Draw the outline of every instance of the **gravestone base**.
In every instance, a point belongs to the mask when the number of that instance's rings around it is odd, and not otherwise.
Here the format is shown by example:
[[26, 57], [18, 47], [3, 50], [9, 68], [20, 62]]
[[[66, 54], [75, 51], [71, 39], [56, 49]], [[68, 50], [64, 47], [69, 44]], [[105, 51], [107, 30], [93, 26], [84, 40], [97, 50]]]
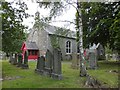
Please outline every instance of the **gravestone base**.
[[16, 58], [12, 58], [11, 64], [16, 65], [17, 63], [15, 59]]
[[22, 69], [28, 69], [29, 68], [28, 64], [22, 64]]
[[52, 78], [55, 79], [62, 80], [62, 76], [63, 75], [59, 74], [52, 73]]
[[87, 69], [91, 69], [95, 70], [99, 67], [92, 67], [88, 66]]
[[44, 75], [44, 70], [35, 69], [35, 72], [41, 75]]
[[22, 64], [19, 64], [18, 62], [17, 67], [22, 67]]
[[45, 68], [44, 75], [47, 76], [51, 76], [52, 70], [51, 68]]

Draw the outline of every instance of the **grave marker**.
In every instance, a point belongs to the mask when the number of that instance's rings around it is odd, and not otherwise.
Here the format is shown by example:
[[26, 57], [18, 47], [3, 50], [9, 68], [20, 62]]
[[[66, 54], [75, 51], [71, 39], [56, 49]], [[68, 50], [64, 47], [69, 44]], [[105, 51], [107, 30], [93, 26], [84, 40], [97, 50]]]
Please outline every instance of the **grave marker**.
[[40, 73], [42, 75], [44, 73], [45, 67], [45, 57], [43, 56], [39, 57], [38, 58], [37, 65], [35, 71], [36, 72]]
[[52, 53], [48, 50], [47, 50], [46, 54], [45, 57], [46, 55], [45, 66], [45, 74], [51, 76], [52, 70], [53, 66], [52, 68], [53, 64], [52, 65], [53, 61], [53, 57]]
[[21, 67], [22, 65], [22, 54], [20, 52], [18, 55], [18, 62], [17, 67]]
[[52, 77], [53, 79], [57, 79], [61, 80], [62, 78], [61, 66], [61, 62], [62, 56], [61, 55], [61, 51], [57, 49], [54, 49], [53, 52], [54, 59], [53, 62], [53, 68]]
[[24, 56], [24, 61], [22, 67], [24, 69], [28, 69], [29, 68], [28, 63], [28, 52], [26, 50]]
[[97, 56], [95, 50], [96, 49], [90, 49], [89, 54], [89, 68], [92, 69], [96, 69], [97, 67]]
[[77, 53], [73, 53], [72, 56], [72, 63], [71, 67], [74, 69], [78, 69], [79, 67], [79, 59]]

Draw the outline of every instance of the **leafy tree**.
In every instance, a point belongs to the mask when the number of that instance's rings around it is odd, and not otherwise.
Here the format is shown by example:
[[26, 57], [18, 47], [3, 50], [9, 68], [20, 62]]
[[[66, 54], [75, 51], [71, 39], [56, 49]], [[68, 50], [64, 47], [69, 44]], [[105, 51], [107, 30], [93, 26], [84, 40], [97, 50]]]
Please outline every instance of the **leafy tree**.
[[119, 19], [120, 3], [120, 2], [106, 3], [100, 3], [96, 2], [98, 3], [93, 2], [95, 3], [91, 3], [83, 2], [85, 3], [81, 3], [82, 13], [83, 32], [84, 36], [83, 39], [84, 37], [84, 46], [86, 47], [91, 43], [96, 43], [100, 42], [103, 46], [106, 46], [108, 43], [110, 46], [110, 48], [115, 49], [118, 51], [119, 50], [119, 46], [117, 45], [120, 45], [119, 42], [120, 42], [119, 37], [120, 36], [119, 29], [119, 23], [120, 23]]
[[13, 8], [11, 3], [6, 2], [2, 2], [2, 9], [4, 13], [2, 15], [2, 28], [3, 32], [2, 37], [2, 50], [7, 53], [11, 53], [12, 51], [12, 53], [16, 52], [20, 52], [21, 50], [21, 48], [22, 44], [26, 37], [26, 35], [24, 31], [27, 27], [26, 27], [22, 24], [23, 20], [23, 18], [26, 18], [30, 16], [24, 11], [28, 9], [26, 4], [23, 2], [18, 2], [15, 4], [19, 7], [15, 8]]

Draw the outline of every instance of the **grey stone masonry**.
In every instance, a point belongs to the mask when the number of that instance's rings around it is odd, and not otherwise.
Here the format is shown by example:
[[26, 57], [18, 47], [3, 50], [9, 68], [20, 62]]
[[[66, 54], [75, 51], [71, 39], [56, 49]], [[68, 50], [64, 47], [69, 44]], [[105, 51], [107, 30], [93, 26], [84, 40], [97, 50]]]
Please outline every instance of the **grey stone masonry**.
[[61, 65], [61, 51], [57, 50], [59, 49], [54, 49], [53, 52], [54, 57], [53, 66], [52, 78], [54, 79], [58, 79], [61, 80], [62, 78]]

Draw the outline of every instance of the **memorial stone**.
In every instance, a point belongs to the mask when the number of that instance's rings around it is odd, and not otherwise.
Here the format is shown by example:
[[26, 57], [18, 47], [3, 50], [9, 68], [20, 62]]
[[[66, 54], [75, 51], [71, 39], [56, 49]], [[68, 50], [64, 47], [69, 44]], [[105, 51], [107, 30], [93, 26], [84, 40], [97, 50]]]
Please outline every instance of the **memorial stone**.
[[61, 60], [62, 56], [61, 55], [61, 51], [57, 49], [54, 49], [53, 52], [54, 59], [53, 62], [53, 67], [52, 78], [61, 80], [62, 79], [61, 66]]
[[26, 50], [24, 56], [24, 61], [22, 67], [24, 69], [28, 69], [29, 68], [28, 63], [28, 52]]
[[89, 68], [92, 69], [96, 69], [97, 67], [97, 56], [95, 52], [93, 51], [95, 50], [90, 50], [89, 55]]
[[21, 67], [22, 65], [22, 54], [20, 52], [18, 55], [18, 60], [17, 67]]
[[45, 66], [45, 74], [51, 76], [52, 70], [53, 66], [52, 68], [53, 64], [52, 65], [53, 61], [53, 57], [52, 53], [48, 50], [47, 50], [46, 54], [45, 57], [46, 55]]
[[79, 58], [77, 58], [77, 54], [75, 53], [73, 53], [72, 56], [72, 63], [71, 67], [74, 69], [78, 69], [79, 67]]
[[35, 71], [36, 72], [40, 73], [42, 75], [44, 73], [45, 65], [45, 57], [43, 56], [39, 57], [38, 58], [37, 65]]

